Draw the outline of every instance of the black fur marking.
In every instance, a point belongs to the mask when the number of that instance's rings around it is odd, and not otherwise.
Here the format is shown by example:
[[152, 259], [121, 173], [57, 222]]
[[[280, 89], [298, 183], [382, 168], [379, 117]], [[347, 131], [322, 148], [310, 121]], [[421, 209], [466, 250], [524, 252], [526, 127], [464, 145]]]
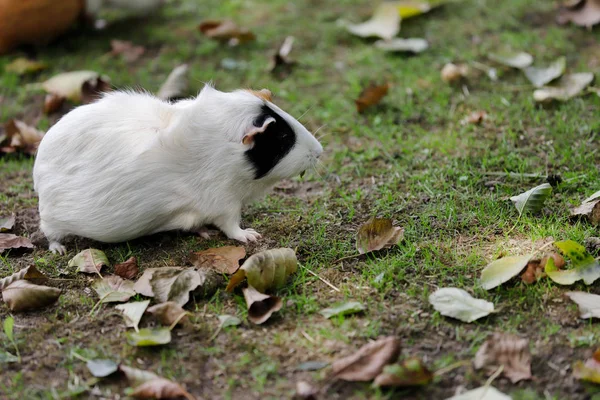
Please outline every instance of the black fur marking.
[[254, 126], [261, 127], [266, 119], [271, 116], [276, 121], [271, 123], [264, 132], [254, 135], [254, 146], [245, 152], [247, 158], [253, 166], [255, 170], [255, 179], [260, 179], [271, 171], [277, 164], [282, 159], [289, 153], [296, 143], [296, 134], [290, 125], [284, 119], [265, 104], [261, 108], [261, 113], [254, 121]]

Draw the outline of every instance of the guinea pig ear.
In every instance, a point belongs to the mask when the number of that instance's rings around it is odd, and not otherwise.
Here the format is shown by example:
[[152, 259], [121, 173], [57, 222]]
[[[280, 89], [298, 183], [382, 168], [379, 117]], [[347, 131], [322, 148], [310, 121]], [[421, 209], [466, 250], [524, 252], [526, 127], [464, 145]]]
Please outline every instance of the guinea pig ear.
[[247, 131], [242, 140], [242, 143], [246, 145], [252, 144], [254, 141], [254, 137], [258, 134], [264, 132], [271, 123], [275, 122], [275, 119], [273, 117], [269, 117], [264, 120], [264, 121], [261, 127], [258, 127], [254, 126], [250, 129]]

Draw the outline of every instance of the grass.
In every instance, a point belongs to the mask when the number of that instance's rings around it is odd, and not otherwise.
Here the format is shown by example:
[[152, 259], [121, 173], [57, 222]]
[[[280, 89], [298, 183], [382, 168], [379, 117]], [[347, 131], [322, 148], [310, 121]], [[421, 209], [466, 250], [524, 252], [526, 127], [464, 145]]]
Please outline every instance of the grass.
[[[487, 292], [477, 287], [479, 272], [488, 262], [503, 255], [523, 254], [551, 238], [579, 240], [598, 235], [597, 227], [568, 220], [569, 208], [600, 188], [597, 111], [600, 98], [589, 94], [561, 104], [535, 105], [527, 80], [517, 71], [503, 70], [497, 83], [480, 74], [461, 86], [446, 85], [438, 75], [446, 62], [487, 63], [486, 53], [503, 47], [529, 51], [541, 65], [564, 54], [570, 72], [598, 71], [598, 31], [555, 25], [553, 5], [548, 2], [467, 0], [403, 22], [400, 36], [428, 38], [432, 48], [418, 56], [386, 55], [368, 41], [352, 37], [337, 22], [340, 18], [357, 21], [367, 18], [372, 6], [368, 1], [172, 1], [150, 18], [132, 21], [118, 13], [107, 15], [111, 27], [99, 32], [83, 27], [35, 54], [51, 68], [32, 78], [0, 72], [0, 121], [17, 117], [46, 130], [58, 117], [41, 115], [42, 94], [26, 86], [64, 71], [90, 69], [108, 75], [116, 88], [139, 87], [155, 92], [173, 67], [184, 62], [191, 64], [191, 96], [208, 80], [224, 91], [242, 87], [269, 88], [282, 108], [300, 119], [312, 131], [319, 129], [326, 152], [321, 170], [295, 180], [244, 211], [244, 223], [263, 233], [264, 241], [247, 247], [248, 253], [281, 246], [296, 248], [301, 263], [342, 290], [338, 294], [302, 268], [278, 294], [284, 298], [284, 308], [265, 326], [250, 325], [241, 292], [231, 295], [220, 291], [209, 299], [197, 299], [186, 307], [192, 314], [193, 328], [178, 332], [169, 346], [140, 350], [126, 344], [123, 320], [110, 306], [104, 306], [94, 318], [87, 317], [96, 300], [87, 289], [90, 280], [67, 269], [67, 262], [76, 252], [91, 245], [103, 249], [114, 264], [136, 255], [142, 268], [186, 264], [188, 252], [233, 243], [219, 236], [205, 242], [185, 233], [168, 233], [113, 246], [75, 240], [67, 257], [54, 256], [41, 247], [28, 254], [9, 253], [0, 259], [0, 277], [34, 262], [66, 289], [57, 305], [35, 312], [15, 315], [15, 335], [24, 363], [3, 365], [0, 386], [3, 398], [59, 398], [82, 386], [91, 376], [85, 367], [71, 352], [115, 359], [183, 383], [195, 396], [207, 398], [291, 398], [297, 380], [321, 381], [330, 369], [312, 372], [295, 369], [303, 361], [331, 362], [381, 335], [396, 335], [402, 339], [402, 356], [419, 356], [434, 370], [471, 358], [492, 331], [514, 332], [530, 339], [534, 381], [515, 384], [501, 377], [493, 384], [516, 399], [588, 399], [599, 389], [571, 379], [571, 363], [587, 357], [600, 340], [600, 327], [594, 322], [578, 320], [576, 307], [562, 296], [567, 289], [600, 293], [599, 283], [564, 288], [547, 280], [528, 286], [516, 281]], [[488, 376], [465, 365], [439, 377], [425, 388], [378, 391], [365, 384], [333, 384], [328, 390], [327, 398], [448, 398], [460, 387], [474, 388], [484, 384]], [[33, 159], [18, 155], [0, 156], [0, 212], [28, 216], [37, 204], [30, 177]], [[495, 303], [498, 313], [469, 325], [442, 317], [431, 308], [426, 299], [437, 287], [456, 286]], [[374, 215], [391, 218], [405, 229], [405, 240], [396, 248], [338, 263], [338, 259], [355, 253], [354, 236], [359, 225]], [[539, 215], [524, 215], [512, 231], [518, 214], [508, 198], [543, 183], [544, 179], [489, 175], [500, 172], [559, 174], [563, 179]], [[202, 37], [195, 29], [201, 19], [230, 17], [257, 33], [257, 41], [234, 49]], [[300, 63], [285, 80], [265, 72], [269, 56], [287, 34], [297, 37], [292, 56]], [[352, 101], [370, 81], [389, 81], [392, 87], [382, 103], [359, 116]], [[146, 55], [134, 64], [104, 56], [115, 37], [146, 46]], [[362, 301], [368, 308], [364, 314], [323, 320], [318, 310], [348, 300]], [[217, 315], [228, 313], [244, 318], [243, 325], [224, 329], [213, 342], [207, 342], [218, 326]], [[103, 397], [115, 398], [128, 384], [111, 378], [97, 385]], [[461, 124], [465, 115], [483, 109], [489, 116], [481, 125]], [[245, 68], [229, 70], [222, 67], [224, 59], [232, 59]], [[0, 56], [0, 70], [19, 55]], [[31, 236], [37, 228], [27, 225], [19, 233]], [[10, 350], [10, 343], [1, 335], [0, 349]], [[0, 321], [9, 315], [6, 307], [0, 307]]]

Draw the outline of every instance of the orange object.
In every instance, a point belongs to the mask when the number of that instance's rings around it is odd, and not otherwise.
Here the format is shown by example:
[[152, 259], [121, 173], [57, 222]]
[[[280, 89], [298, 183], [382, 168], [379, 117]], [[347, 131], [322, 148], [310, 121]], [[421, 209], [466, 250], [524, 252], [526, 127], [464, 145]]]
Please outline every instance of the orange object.
[[4, 54], [19, 45], [24, 44], [45, 44], [65, 32], [77, 20], [84, 10], [84, 0], [0, 0], [0, 54]]

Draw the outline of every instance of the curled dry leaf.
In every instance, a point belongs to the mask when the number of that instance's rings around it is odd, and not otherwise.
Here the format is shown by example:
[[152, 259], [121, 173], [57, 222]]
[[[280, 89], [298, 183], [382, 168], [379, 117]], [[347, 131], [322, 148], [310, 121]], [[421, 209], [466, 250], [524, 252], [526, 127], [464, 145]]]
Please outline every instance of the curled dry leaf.
[[330, 318], [335, 316], [346, 315], [362, 312], [366, 309], [362, 303], [358, 302], [347, 302], [337, 306], [329, 308], [324, 309], [320, 311], [320, 314], [329, 319]]
[[545, 271], [549, 278], [555, 282], [564, 285], [569, 285], [574, 283], [579, 280], [583, 280], [585, 284], [590, 285], [600, 277], [600, 264], [592, 255], [588, 253], [585, 247], [571, 240], [559, 242], [554, 242], [554, 244], [571, 262], [572, 268], [560, 270], [556, 265], [553, 258], [549, 258], [545, 267]]
[[547, 182], [517, 196], [514, 196], [510, 198], [519, 212], [519, 216], [526, 212], [537, 213], [542, 209], [545, 201], [550, 195], [552, 191], [552, 186]]
[[126, 302], [135, 294], [133, 281], [124, 280], [118, 276], [114, 275], [110, 275], [96, 281], [92, 286], [98, 295], [101, 303], [116, 302]]
[[162, 100], [171, 101], [184, 97], [189, 89], [189, 80], [188, 76], [189, 68], [188, 64], [183, 64], [174, 68], [160, 88], [156, 96]]
[[484, 289], [489, 290], [494, 288], [509, 280], [520, 273], [525, 268], [532, 256], [532, 254], [521, 256], [510, 256], [495, 260], [483, 269], [481, 274], [480, 283]]
[[557, 17], [557, 23], [564, 24], [571, 22], [574, 24], [585, 27], [591, 27], [599, 23], [600, 23], [600, 0], [583, 0], [575, 3], [575, 5], [570, 7], [568, 6], [564, 7], [559, 13]]
[[389, 83], [382, 84], [384, 85], [371, 84], [367, 87], [360, 93], [359, 98], [355, 102], [358, 112], [361, 113], [365, 111], [368, 107], [379, 104], [383, 97], [386, 96], [390, 87]]
[[474, 361], [474, 368], [479, 369], [486, 367], [491, 372], [501, 366], [504, 366], [502, 373], [514, 383], [532, 378], [531, 371], [531, 355], [529, 351], [529, 340], [520, 338], [512, 334], [500, 333], [494, 333], [480, 348], [476, 354]]
[[388, 365], [384, 367], [383, 372], [376, 377], [374, 382], [374, 386], [379, 387], [400, 387], [424, 385], [430, 383], [433, 379], [434, 375], [423, 363], [421, 359], [417, 358], [410, 358], [399, 364]]
[[48, 115], [53, 113], [59, 110], [63, 105], [66, 99], [67, 98], [54, 94], [47, 94], [45, 98], [44, 103], [43, 112]]
[[147, 312], [153, 315], [164, 325], [170, 326], [176, 322], [179, 324], [183, 323], [188, 320], [187, 316], [187, 312], [177, 303], [172, 301], [167, 302], [155, 305], [147, 309]]
[[255, 324], [261, 324], [268, 320], [273, 313], [281, 309], [283, 304], [281, 297], [266, 295], [261, 293], [251, 286], [243, 289], [243, 293], [248, 307], [248, 319]]
[[7, 277], [0, 279], [0, 290], [2, 290], [9, 286], [12, 283], [19, 280], [27, 280], [33, 283], [40, 283], [46, 281], [47, 277], [37, 270], [37, 268], [33, 264]]
[[338, 360], [333, 363], [332, 367], [334, 376], [337, 378], [348, 381], [371, 381], [381, 374], [385, 366], [396, 361], [400, 353], [400, 340], [394, 337], [385, 337], [373, 342], [365, 345], [359, 349], [356, 353]]
[[424, 51], [429, 48], [429, 44], [426, 39], [418, 38], [394, 38], [389, 40], [380, 40], [375, 42], [375, 46], [378, 48], [388, 52], [403, 52], [420, 53]]
[[110, 81], [108, 77], [102, 76], [96, 72], [92, 71], [73, 71], [59, 74], [42, 83], [41, 86], [49, 93], [66, 98], [76, 103], [82, 102], [84, 84], [88, 81], [88, 91], [94, 88], [98, 89], [101, 85], [103, 90]]
[[573, 366], [573, 376], [578, 379], [600, 384], [600, 348], [594, 353], [592, 358], [588, 359], [584, 364], [580, 361], [576, 362]]
[[511, 400], [513, 398], [501, 392], [494, 387], [486, 385], [454, 396], [445, 400]]
[[401, 18], [398, 9], [397, 4], [392, 2], [383, 2], [378, 5], [373, 12], [371, 19], [359, 24], [348, 24], [346, 27], [349, 32], [360, 37], [371, 37], [375, 36], [384, 39], [390, 39], [397, 35], [400, 29], [400, 24]]
[[137, 331], [130, 331], [126, 333], [128, 343], [133, 346], [142, 347], [161, 345], [170, 343], [171, 339], [171, 331], [167, 328], [162, 327], [154, 329], [144, 328]]
[[564, 72], [566, 68], [566, 59], [564, 56], [559, 58], [547, 67], [543, 68], [530, 66], [523, 70], [526, 76], [533, 85], [537, 87], [541, 87], [560, 77]]
[[45, 133], [19, 120], [11, 119], [4, 124], [4, 129], [6, 137], [4, 141], [0, 139], [0, 143], [5, 142], [7, 143], [0, 148], [0, 152], [11, 153], [19, 150], [27, 154], [31, 155], [35, 154], [38, 146]]
[[457, 82], [467, 77], [469, 70], [467, 65], [463, 64], [458, 64], [448, 63], [445, 64], [440, 73], [442, 80], [447, 83], [452, 83]]
[[600, 225], [600, 198], [594, 197], [597, 193], [596, 194], [587, 199], [579, 206], [571, 210], [571, 218], [578, 218], [586, 220], [595, 225]]
[[105, 77], [98, 77], [96, 78], [92, 78], [83, 82], [81, 89], [81, 100], [83, 104], [88, 104], [94, 102], [102, 97], [103, 94], [112, 90], [109, 80]]
[[68, 268], [77, 267], [77, 272], [92, 273], [99, 274], [103, 266], [110, 266], [108, 259], [104, 252], [96, 249], [87, 249], [82, 251], [73, 257], [68, 264]]
[[162, 303], [169, 301], [173, 301], [182, 306], [188, 302], [190, 293], [205, 282], [205, 276], [197, 271], [193, 268], [165, 267], [154, 269], [150, 280], [153, 296], [157, 302]]
[[11, 214], [10, 216], [0, 218], [0, 233], [5, 233], [11, 231], [14, 225], [16, 216], [15, 214]]
[[294, 250], [287, 248], [278, 248], [257, 253], [248, 258], [235, 274], [231, 276], [226, 290], [230, 292], [247, 277], [248, 284], [260, 292], [264, 292], [269, 289], [283, 286], [289, 276], [297, 270], [297, 259]]
[[568, 292], [564, 294], [567, 296], [579, 306], [580, 318], [584, 319], [591, 318], [600, 318], [600, 295], [584, 292], [577, 291], [573, 292]]
[[194, 266], [213, 269], [220, 273], [233, 274], [240, 268], [239, 261], [246, 256], [246, 252], [243, 247], [235, 246], [224, 246], [217, 248], [211, 248], [203, 251], [192, 253], [191, 257], [191, 261]]
[[529, 67], [533, 62], [533, 57], [529, 54], [525, 52], [516, 52], [504, 51], [506, 52], [491, 53], [487, 55], [489, 59], [503, 65], [510, 67], [519, 69], [523, 69]]
[[128, 41], [118, 40], [111, 40], [110, 44], [112, 49], [111, 50], [111, 54], [115, 56], [121, 55], [123, 59], [127, 62], [133, 62], [140, 58], [144, 53], [146, 49], [142, 46], [135, 46], [132, 42]]
[[2, 296], [3, 300], [8, 306], [11, 311], [16, 312], [38, 309], [54, 303], [59, 297], [61, 293], [60, 289], [35, 284], [25, 280], [18, 280], [5, 287], [2, 291]]
[[589, 197], [584, 200], [583, 203], [585, 203], [593, 201], [597, 199], [600, 199], [600, 191], [596, 192]]
[[273, 73], [277, 73], [278, 71], [285, 72], [289, 72], [296, 62], [292, 60], [289, 56], [293, 46], [294, 40], [295, 40], [293, 36], [287, 36], [284, 40], [271, 59], [267, 70]]
[[256, 36], [247, 29], [238, 27], [234, 21], [230, 20], [205, 20], [197, 27], [205, 36], [222, 41], [227, 41], [230, 46], [234, 46], [255, 40]]
[[115, 306], [116, 309], [122, 312], [127, 327], [133, 327], [138, 332], [138, 326], [140, 321], [150, 302], [150, 300], [144, 300], [146, 301], [132, 302]]
[[394, 227], [390, 219], [373, 217], [360, 227], [357, 233], [356, 244], [357, 249], [360, 254], [364, 254], [369, 252], [391, 247], [396, 245], [403, 239], [404, 229], [399, 227]]
[[488, 315], [494, 311], [494, 304], [485, 300], [473, 298], [469, 293], [461, 289], [455, 288], [441, 288], [429, 296], [429, 303], [438, 311], [443, 315], [458, 319], [464, 322], [472, 322], [480, 318]]
[[115, 265], [114, 270], [115, 274], [125, 279], [132, 279], [138, 274], [139, 270], [136, 257], [131, 257], [124, 262]]
[[0, 233], [0, 253], [6, 250], [26, 248], [30, 249], [34, 247], [30, 240], [30, 239], [12, 234], [6, 233]]
[[26, 58], [21, 57], [14, 60], [10, 63], [5, 66], [5, 71], [15, 73], [19, 75], [23, 75], [35, 73], [45, 69], [48, 67], [47, 64], [38, 61], [30, 60]]
[[585, 72], [586, 73], [578, 73], [565, 75], [557, 82], [557, 86], [548, 87], [544, 87], [533, 92], [534, 100], [538, 102], [549, 102], [553, 100], [565, 101], [579, 95], [594, 79], [594, 74]]
[[196, 400], [193, 396], [186, 391], [179, 385], [171, 381], [161, 377], [151, 372], [125, 366], [121, 365], [119, 368], [131, 383], [138, 385], [130, 396], [141, 399], [165, 399], [183, 397], [189, 400]]

